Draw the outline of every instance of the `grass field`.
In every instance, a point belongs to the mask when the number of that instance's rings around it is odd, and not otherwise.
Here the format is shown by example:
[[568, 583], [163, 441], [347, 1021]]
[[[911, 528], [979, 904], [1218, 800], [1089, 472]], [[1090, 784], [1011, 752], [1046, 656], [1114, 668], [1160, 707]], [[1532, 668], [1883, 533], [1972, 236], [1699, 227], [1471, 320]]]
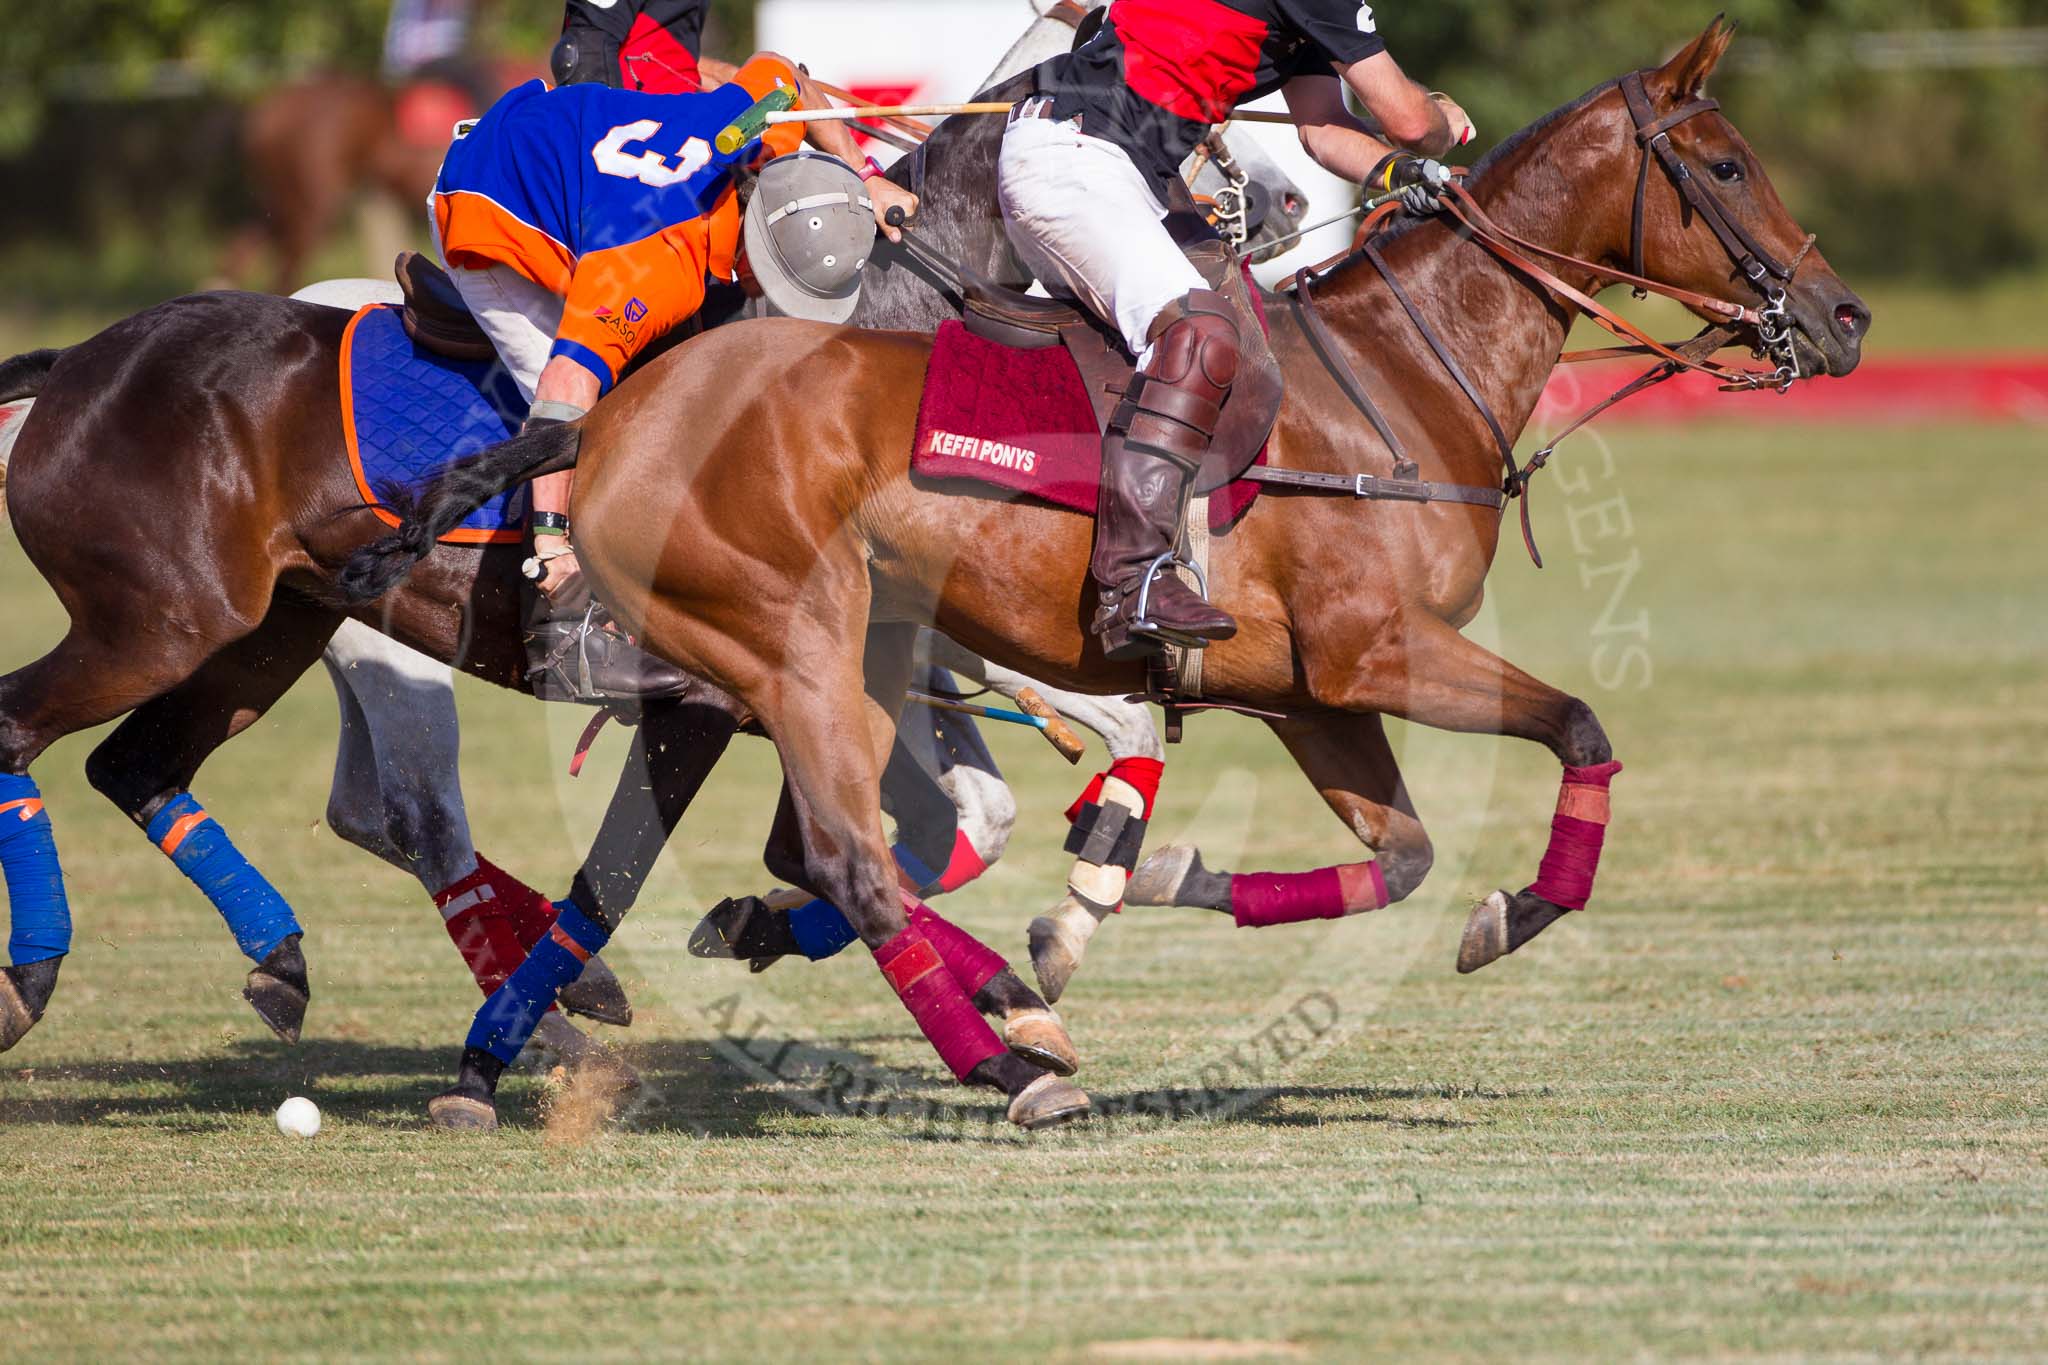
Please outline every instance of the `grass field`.
[[[316, 980], [306, 1043], [273, 1043], [236, 996], [245, 967], [209, 907], [79, 777], [89, 736], [62, 742], [37, 767], [68, 860], [79, 939], [49, 1016], [0, 1069], [0, 1336], [9, 1359], [129, 1354], [948, 1359], [1757, 1358], [2038, 1357], [2048, 1336], [2048, 546], [2048, 438], [2038, 429], [1614, 431], [1612, 472], [1585, 446], [1537, 496], [1548, 572], [1504, 549], [1477, 637], [1596, 705], [1628, 765], [1595, 908], [1472, 979], [1450, 969], [1468, 899], [1533, 873], [1557, 776], [1547, 754], [1493, 739], [1402, 733], [1411, 786], [1440, 847], [1437, 874], [1414, 902], [1362, 920], [1253, 935], [1195, 911], [1134, 911], [1108, 926], [1064, 1007], [1105, 1120], [1030, 1139], [1003, 1128], [991, 1103], [949, 1087], [862, 954], [762, 974], [686, 958], [681, 941], [703, 904], [763, 885], [756, 856], [773, 789], [765, 745], [738, 745], [610, 955], [634, 989], [641, 1019], [621, 1040], [651, 1081], [642, 1103], [592, 1139], [546, 1124], [536, 1080], [508, 1078], [499, 1135], [454, 1139], [422, 1124], [477, 1000], [419, 888], [322, 828], [334, 704], [317, 675], [203, 773], [197, 791], [298, 905]], [[578, 718], [465, 686], [466, 770], [481, 847], [558, 890], [595, 819], [621, 738], [608, 736], [581, 783], [558, 776]], [[1298, 868], [1352, 857], [1347, 837], [1256, 726], [1204, 719], [1171, 764], [1157, 838], [1199, 837], [1223, 865]], [[1030, 736], [993, 737], [1029, 815], [1007, 860], [947, 909], [1021, 961], [1023, 929], [1063, 874], [1056, 817], [1077, 777]], [[11, 667], [55, 641], [60, 613], [9, 539], [0, 545], [0, 652]], [[819, 1111], [835, 1066], [875, 1072], [878, 1115]], [[315, 1096], [328, 1125], [311, 1143], [280, 1137], [268, 1111], [292, 1092]]]

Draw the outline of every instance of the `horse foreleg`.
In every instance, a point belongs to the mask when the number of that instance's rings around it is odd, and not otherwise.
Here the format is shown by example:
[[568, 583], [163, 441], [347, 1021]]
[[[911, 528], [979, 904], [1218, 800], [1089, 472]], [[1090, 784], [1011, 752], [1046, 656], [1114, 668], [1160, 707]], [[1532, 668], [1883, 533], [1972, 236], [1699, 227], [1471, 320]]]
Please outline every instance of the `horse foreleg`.
[[1465, 638], [1446, 623], [1431, 617], [1407, 623], [1386, 653], [1353, 661], [1341, 679], [1323, 679], [1311, 660], [1310, 685], [1321, 696], [1350, 710], [1376, 711], [1455, 732], [1500, 734], [1544, 744], [1565, 767], [1550, 839], [1535, 881], [1519, 893], [1496, 891], [1471, 912], [1461, 944], [1457, 969], [1469, 973], [1513, 952], [1567, 912], [1585, 908], [1594, 887], [1610, 814], [1609, 785], [1621, 767], [1599, 722], [1588, 704], [1536, 679]]
[[[907, 630], [891, 626], [870, 631], [864, 686], [872, 705], [892, 722], [874, 736], [878, 749], [887, 746], [881, 791], [885, 808], [897, 818], [899, 841], [892, 851], [909, 920], [932, 943], [955, 981], [982, 1013], [1003, 1019], [1003, 1041], [1014, 1055], [1064, 1076], [1078, 1069], [1079, 1059], [1059, 1018], [1000, 955], [923, 903], [920, 897], [957, 889], [949, 879], [965, 865], [978, 874], [982, 867], [971, 843], [963, 860], [958, 825], [970, 817], [947, 803], [943, 775], [972, 771], [990, 779], [1005, 797], [1009, 794], [975, 728], [954, 712], [902, 715], [906, 684], [913, 671], [906, 649]], [[751, 903], [726, 901], [707, 915], [692, 943], [721, 938], [732, 954], [756, 961], [797, 952], [814, 961], [834, 955], [857, 937], [847, 916], [824, 898], [779, 907], [766, 898]], [[935, 873], [918, 854], [916, 832], [906, 828], [920, 813], [942, 808], [955, 851], [945, 873]], [[801, 857], [791, 798], [786, 788], [770, 855], [800, 884], [810, 884], [805, 871], [789, 862], [793, 850]], [[943, 670], [932, 670], [934, 685], [950, 689], [952, 679]]]
[[1193, 846], [1172, 846], [1152, 855], [1133, 877], [1126, 896], [1129, 904], [1197, 907], [1230, 913], [1240, 927], [1263, 927], [1366, 913], [1407, 897], [1420, 885], [1432, 864], [1432, 849], [1410, 801], [1379, 716], [1331, 713], [1271, 723], [1273, 730], [1345, 827], [1379, 856], [1374, 860], [1297, 873], [1254, 872], [1235, 874], [1206, 868]]
[[595, 842], [546, 935], [477, 1012], [465, 1043], [456, 1086], [429, 1102], [430, 1117], [444, 1128], [488, 1128], [496, 1126], [494, 1095], [503, 1070], [518, 1056], [564, 988], [578, 979], [620, 926], [672, 831], [722, 755], [738, 725], [738, 707], [708, 687], [688, 699], [647, 709]]

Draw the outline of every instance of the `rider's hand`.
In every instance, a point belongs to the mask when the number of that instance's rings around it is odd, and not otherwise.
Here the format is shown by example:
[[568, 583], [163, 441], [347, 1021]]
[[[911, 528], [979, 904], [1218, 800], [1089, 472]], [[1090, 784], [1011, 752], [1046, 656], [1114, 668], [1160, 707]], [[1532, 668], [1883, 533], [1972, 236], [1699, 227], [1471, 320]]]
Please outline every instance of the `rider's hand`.
[[1366, 183], [1367, 192], [1374, 197], [1397, 192], [1403, 207], [1410, 213], [1424, 218], [1441, 211], [1440, 193], [1451, 180], [1451, 171], [1438, 160], [1397, 151], [1384, 159], [1371, 173]]
[[887, 223], [887, 214], [892, 207], [901, 207], [906, 218], [915, 217], [919, 204], [917, 196], [877, 174], [866, 179], [865, 186], [873, 205], [874, 214], [878, 227], [891, 242], [902, 241], [901, 232]]
[[1430, 98], [1440, 106], [1449, 125], [1453, 147], [1468, 145], [1476, 139], [1476, 127], [1464, 109], [1448, 95], [1441, 92], [1432, 92]]
[[[563, 542], [554, 538], [549, 538], [537, 544], [535, 558], [541, 570], [536, 586], [549, 601], [566, 604], [581, 585], [582, 577], [579, 565], [574, 551], [562, 548]], [[550, 556], [543, 559], [538, 556], [544, 553]]]

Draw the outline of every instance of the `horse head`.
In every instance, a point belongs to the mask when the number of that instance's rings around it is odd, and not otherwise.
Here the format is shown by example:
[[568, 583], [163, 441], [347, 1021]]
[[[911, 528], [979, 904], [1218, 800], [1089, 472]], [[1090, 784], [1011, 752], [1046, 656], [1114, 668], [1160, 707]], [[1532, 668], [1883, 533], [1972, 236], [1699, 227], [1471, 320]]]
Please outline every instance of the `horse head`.
[[1868, 307], [1837, 275], [1784, 204], [1753, 148], [1704, 90], [1734, 38], [1735, 25], [1718, 18], [1663, 66], [1626, 77], [1591, 106], [1608, 148], [1631, 173], [1605, 178], [1615, 186], [1605, 207], [1617, 231], [1603, 262], [1671, 285], [1770, 312], [1775, 299], [1798, 374], [1844, 376], [1856, 369], [1873, 318]]

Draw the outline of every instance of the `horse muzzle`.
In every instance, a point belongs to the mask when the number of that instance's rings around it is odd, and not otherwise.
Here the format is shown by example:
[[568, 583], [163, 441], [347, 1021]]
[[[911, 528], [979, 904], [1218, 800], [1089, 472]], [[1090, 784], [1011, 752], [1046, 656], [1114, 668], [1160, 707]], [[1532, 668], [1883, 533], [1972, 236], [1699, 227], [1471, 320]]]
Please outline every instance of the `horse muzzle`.
[[1794, 330], [1793, 343], [1801, 375], [1847, 377], [1861, 364], [1863, 342], [1873, 324], [1873, 315], [1862, 299], [1833, 279], [1796, 290], [1788, 303]]

